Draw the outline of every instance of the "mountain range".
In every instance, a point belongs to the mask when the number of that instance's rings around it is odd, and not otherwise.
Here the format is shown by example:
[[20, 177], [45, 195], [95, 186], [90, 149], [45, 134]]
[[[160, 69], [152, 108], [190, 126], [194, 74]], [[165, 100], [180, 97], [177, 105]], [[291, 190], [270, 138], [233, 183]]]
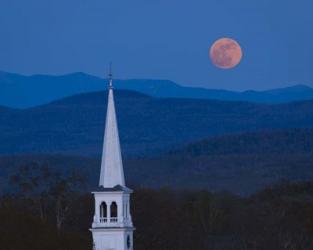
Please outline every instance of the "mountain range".
[[[292, 101], [298, 92], [298, 97], [304, 98], [303, 92], [309, 100], [310, 87], [300, 86], [270, 91], [265, 95], [253, 92], [253, 101], [217, 100], [217, 96], [236, 95], [231, 92], [216, 90], [214, 99], [200, 94], [212, 90], [187, 88], [168, 81], [140, 80], [117, 80], [115, 94], [116, 107], [126, 174], [130, 185], [158, 188], [160, 187], [208, 189], [218, 191], [226, 190], [240, 194], [250, 194], [268, 185], [283, 179], [295, 181], [302, 180], [313, 180], [313, 100]], [[6, 77], [6, 95], [1, 92], [0, 121], [0, 190], [10, 190], [7, 177], [16, 171], [19, 166], [32, 162], [40, 162], [64, 172], [75, 170], [85, 175], [90, 189], [97, 180], [99, 171], [107, 98], [107, 91], [91, 92], [96, 85], [100, 89], [104, 88], [102, 79], [79, 73], [60, 77], [42, 76], [30, 76], [29, 86], [33, 86], [33, 78], [37, 78], [36, 82], [37, 86], [35, 94], [26, 87], [22, 92], [16, 84], [16, 93], [10, 92], [11, 85], [19, 81], [20, 86], [25, 87], [24, 76]], [[276, 96], [274, 103], [264, 99], [266, 95]], [[137, 92], [130, 90], [119, 90], [135, 88], [141, 88]], [[25, 96], [13, 98], [19, 92]], [[1, 73], [1, 79], [9, 74]], [[184, 98], [188, 96], [196, 95], [192, 98]], [[66, 85], [65, 92], [63, 86], [66, 81]]]
[[[274, 105], [227, 101], [172, 98], [157, 98], [131, 91], [116, 90], [115, 95], [121, 142], [124, 155], [128, 157], [133, 156], [153, 155], [163, 153], [188, 143], [209, 137], [242, 132], [296, 128], [313, 128], [313, 101], [305, 101]], [[0, 154], [37, 153], [47, 154], [56, 153], [91, 156], [100, 155], [102, 144], [107, 97], [107, 92], [93, 92], [69, 97], [44, 105], [27, 109], [0, 108]]]
[[[15, 108], [28, 108], [48, 103], [55, 100], [77, 94], [103, 90], [106, 88], [107, 84], [105, 80], [97, 77], [82, 73], [74, 73], [60, 76], [40, 75], [25, 76], [6, 72], [0, 72], [0, 105]], [[251, 90], [240, 92], [225, 90], [190, 87], [182, 86], [174, 82], [167, 80], [160, 80], [138, 79], [123, 80], [115, 79], [114, 84], [115, 88], [120, 89], [131, 90], [155, 97], [170, 98], [181, 98], [210, 99], [232, 101], [246, 101], [260, 103], [276, 104], [302, 100], [313, 100], [313, 88], [303, 85], [297, 85], [289, 87], [264, 91], [257, 91]]]

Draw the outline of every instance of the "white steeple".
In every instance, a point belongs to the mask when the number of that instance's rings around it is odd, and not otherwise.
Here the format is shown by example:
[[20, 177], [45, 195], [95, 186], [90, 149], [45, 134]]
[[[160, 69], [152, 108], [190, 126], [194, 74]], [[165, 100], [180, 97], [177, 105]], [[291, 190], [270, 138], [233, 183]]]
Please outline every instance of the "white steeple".
[[124, 174], [123, 169], [120, 144], [115, 110], [112, 81], [112, 74], [110, 69], [109, 80], [109, 85], [108, 102], [106, 119], [104, 140], [99, 187], [96, 191], [92, 192], [95, 200], [94, 215], [92, 226], [90, 230], [92, 233], [93, 238], [94, 250], [133, 250], [133, 233], [134, 229], [130, 209], [130, 196], [133, 191], [125, 186]]
[[109, 78], [109, 82], [108, 101], [106, 119], [104, 139], [101, 167], [99, 186], [110, 188], [118, 185], [125, 186], [125, 181], [122, 160], [118, 129], [115, 108], [113, 90], [112, 73], [110, 68]]

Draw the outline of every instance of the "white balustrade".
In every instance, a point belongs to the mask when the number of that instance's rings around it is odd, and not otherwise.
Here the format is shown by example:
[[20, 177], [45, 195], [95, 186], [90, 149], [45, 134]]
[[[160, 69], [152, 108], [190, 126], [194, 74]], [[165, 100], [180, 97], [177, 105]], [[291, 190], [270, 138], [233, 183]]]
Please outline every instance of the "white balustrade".
[[118, 222], [118, 218], [116, 217], [106, 218], [108, 217], [100, 217], [99, 222], [101, 224], [114, 224]]
[[111, 217], [110, 220], [111, 223], [117, 223], [118, 222], [118, 218], [116, 217]]
[[100, 223], [107, 223], [107, 218], [105, 217], [101, 217], [100, 219]]
[[109, 227], [126, 226], [132, 226], [132, 223], [130, 218], [123, 218], [120, 222], [118, 218], [119, 217], [99, 217], [97, 223], [95, 220], [94, 225], [94, 227]]

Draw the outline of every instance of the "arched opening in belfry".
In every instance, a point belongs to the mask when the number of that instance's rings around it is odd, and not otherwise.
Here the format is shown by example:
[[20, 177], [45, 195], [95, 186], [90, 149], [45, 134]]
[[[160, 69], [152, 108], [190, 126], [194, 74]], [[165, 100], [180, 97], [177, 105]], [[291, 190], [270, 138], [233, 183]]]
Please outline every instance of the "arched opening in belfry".
[[110, 217], [113, 218], [117, 218], [117, 213], [118, 213], [117, 209], [118, 211], [117, 204], [116, 202], [112, 202], [110, 209]]
[[107, 206], [106, 202], [102, 202], [100, 206], [100, 218], [101, 222], [106, 222], [107, 216]]

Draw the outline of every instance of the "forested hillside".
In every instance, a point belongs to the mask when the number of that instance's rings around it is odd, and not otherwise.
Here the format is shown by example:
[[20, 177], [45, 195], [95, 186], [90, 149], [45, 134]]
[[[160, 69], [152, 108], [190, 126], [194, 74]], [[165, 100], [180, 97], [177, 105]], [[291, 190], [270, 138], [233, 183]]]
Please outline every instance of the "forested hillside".
[[191, 157], [197, 156], [220, 155], [249, 154], [267, 154], [271, 155], [278, 154], [282, 154], [313, 153], [313, 129], [307, 129], [297, 129], [267, 130], [256, 132], [250, 132], [227, 135], [201, 140], [194, 143], [191, 143], [178, 149], [170, 151], [174, 155], [187, 155]]
[[[235, 135], [216, 137], [188, 145], [175, 151], [152, 157], [136, 157], [130, 158], [124, 157], [124, 164], [126, 176], [128, 183], [137, 186], [158, 188], [163, 187], [169, 187], [177, 189], [205, 189], [213, 191], [227, 190], [242, 195], [248, 195], [282, 179], [294, 181], [305, 180], [313, 180], [313, 152], [312, 148], [313, 136], [313, 129], [288, 129], [275, 132], [271, 131], [255, 133], [243, 133]], [[53, 168], [64, 173], [75, 171], [86, 176], [87, 187], [90, 191], [98, 182], [100, 167], [100, 157], [90, 157], [55, 155], [17, 155], [0, 157], [1, 181], [1, 190], [10, 191], [7, 177], [15, 173], [20, 166], [31, 163], [39, 163]]]
[[[254, 103], [187, 99], [162, 99], [149, 97], [135, 92], [125, 91], [116, 91], [116, 105], [122, 148], [125, 156], [149, 156], [166, 152], [181, 145], [212, 136], [251, 131], [288, 128], [313, 128], [313, 101], [307, 101], [276, 105], [252, 104]], [[16, 110], [8, 109], [0, 110], [0, 142], [0, 154], [28, 153], [32, 154], [37, 153], [47, 154], [56, 153], [92, 156], [99, 156], [101, 152], [105, 117], [107, 92], [95, 92], [87, 94], [78, 95], [60, 100], [46, 105], [24, 110]]]

